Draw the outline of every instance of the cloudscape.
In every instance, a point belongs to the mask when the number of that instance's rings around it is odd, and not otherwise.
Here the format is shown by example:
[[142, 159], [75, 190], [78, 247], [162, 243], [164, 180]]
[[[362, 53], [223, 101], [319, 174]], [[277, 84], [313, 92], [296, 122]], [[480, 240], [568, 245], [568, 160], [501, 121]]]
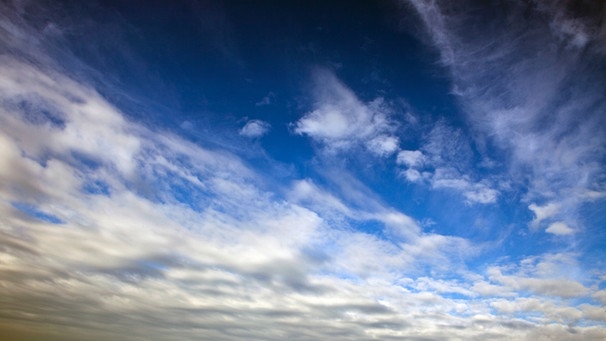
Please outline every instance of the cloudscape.
[[432, 0], [363, 1], [51, 1], [9, 0], [0, 2], [0, 340], [605, 340], [606, 332], [606, 5], [599, 0], [453, 1]]

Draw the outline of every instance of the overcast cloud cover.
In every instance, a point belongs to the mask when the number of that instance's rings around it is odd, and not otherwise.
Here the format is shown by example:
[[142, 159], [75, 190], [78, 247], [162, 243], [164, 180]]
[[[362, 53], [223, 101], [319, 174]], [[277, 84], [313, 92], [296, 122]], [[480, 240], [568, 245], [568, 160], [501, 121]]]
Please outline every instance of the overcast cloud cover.
[[349, 3], [227, 3], [211, 1], [157, 2], [14, 1], [0, 3], [0, 336], [14, 340], [606, 340], [606, 128], [606, 5], [591, 1], [557, 1], [416, 1]]

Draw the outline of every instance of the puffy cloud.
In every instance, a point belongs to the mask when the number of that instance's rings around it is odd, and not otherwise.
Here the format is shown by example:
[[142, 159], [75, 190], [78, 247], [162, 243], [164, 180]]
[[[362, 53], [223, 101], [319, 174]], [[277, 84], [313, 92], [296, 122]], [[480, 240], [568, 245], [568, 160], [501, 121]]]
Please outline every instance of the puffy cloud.
[[474, 283], [470, 290], [473, 292], [483, 296], [509, 296], [516, 295], [512, 289], [505, 286], [492, 284], [483, 280], [481, 280]]
[[411, 182], [418, 182], [422, 180], [424, 175], [417, 170], [415, 169], [406, 169], [401, 173], [406, 179], [407, 180]]
[[562, 323], [573, 323], [579, 320], [583, 317], [583, 313], [578, 309], [570, 307], [564, 307], [558, 306], [551, 302], [547, 302], [534, 298], [520, 298], [512, 301], [498, 300], [493, 302], [491, 306], [502, 312], [512, 315], [517, 312], [538, 312], [548, 317], [553, 320], [556, 320]]
[[321, 143], [330, 152], [344, 151], [359, 145], [380, 156], [387, 156], [398, 150], [398, 139], [392, 134], [395, 124], [389, 117], [390, 110], [380, 97], [369, 103], [364, 103], [330, 71], [324, 70], [317, 70], [314, 75], [316, 84], [314, 90], [314, 96], [315, 100], [314, 109], [306, 114], [294, 124], [294, 131], [298, 134], [304, 134]]
[[381, 135], [374, 138], [367, 143], [367, 148], [373, 153], [379, 156], [387, 156], [392, 154], [399, 149], [399, 140], [397, 137], [385, 135]]
[[521, 261], [516, 270], [508, 274], [502, 272], [508, 268], [496, 267], [491, 267], [488, 271], [490, 280], [507, 287], [513, 291], [529, 291], [535, 294], [546, 296], [551, 296], [567, 298], [586, 296], [589, 292], [589, 288], [579, 282], [569, 277], [569, 272], [574, 270], [578, 265], [573, 255], [567, 254], [552, 254], [539, 257], [529, 257]]
[[541, 222], [554, 216], [560, 211], [560, 205], [556, 203], [549, 203], [543, 206], [539, 206], [533, 203], [527, 207], [534, 213], [535, 217], [531, 222], [531, 226], [538, 227]]
[[487, 204], [496, 202], [499, 192], [489, 187], [489, 186], [482, 182], [474, 183], [468, 179], [468, 177], [461, 175], [454, 169], [437, 168], [431, 179], [432, 186], [435, 188], [443, 188], [454, 189], [461, 192], [467, 200], [468, 202], [473, 203]]
[[248, 121], [239, 131], [240, 135], [251, 138], [257, 138], [262, 136], [268, 133], [272, 126], [267, 122], [260, 120], [254, 119]]
[[551, 233], [557, 235], [567, 235], [574, 234], [575, 230], [569, 227], [566, 223], [562, 222], [555, 222], [551, 224], [550, 224], [548, 228], [547, 227], [546, 232]]
[[397, 158], [397, 163], [405, 165], [408, 167], [418, 167], [423, 165], [424, 156], [422, 152], [418, 150], [403, 150], [398, 153]]
[[606, 290], [602, 290], [595, 292], [592, 296], [603, 304], [606, 305]]

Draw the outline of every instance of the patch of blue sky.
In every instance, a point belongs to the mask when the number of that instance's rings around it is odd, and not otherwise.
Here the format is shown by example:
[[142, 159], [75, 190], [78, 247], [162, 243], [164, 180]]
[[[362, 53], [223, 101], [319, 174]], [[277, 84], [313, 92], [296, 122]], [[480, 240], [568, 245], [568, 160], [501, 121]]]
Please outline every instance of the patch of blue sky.
[[187, 206], [195, 211], [199, 211], [209, 206], [212, 201], [213, 196], [206, 192], [202, 191], [194, 186], [190, 184], [185, 181], [181, 181], [177, 182], [173, 182], [169, 184], [171, 197], [178, 202]]
[[[214, 197], [213, 193], [206, 188], [192, 182], [181, 174], [166, 169], [156, 168], [152, 168], [152, 173], [139, 181], [142, 183], [138, 185], [141, 195], [154, 202], [165, 203], [172, 203], [177, 202], [187, 206], [195, 211], [199, 211], [209, 206]], [[202, 176], [191, 173], [189, 176], [201, 182], [206, 181]], [[191, 169], [185, 166], [184, 170]]]
[[169, 268], [168, 264], [164, 262], [153, 260], [141, 260], [137, 262], [137, 266], [138, 266], [144, 269], [149, 269], [155, 271], [163, 271]]
[[98, 159], [93, 155], [87, 154], [76, 150], [72, 150], [70, 157], [72, 158], [72, 162], [78, 167], [76, 168], [83, 169], [89, 171], [94, 171], [98, 169], [102, 166], [102, 161]]
[[96, 195], [103, 195], [107, 196], [111, 193], [111, 189], [109, 185], [105, 181], [99, 180], [91, 180], [83, 183], [82, 188], [82, 190], [84, 193]]
[[34, 125], [48, 125], [57, 129], [62, 129], [66, 126], [65, 118], [65, 114], [60, 111], [53, 103], [46, 99], [35, 94], [31, 94], [27, 96], [22, 96], [5, 99], [2, 103], [2, 106], [10, 111], [19, 113], [24, 120]]
[[375, 220], [363, 220], [357, 221], [351, 220], [350, 225], [358, 231], [389, 241], [391, 241], [391, 237], [386, 234], [386, 228], [385, 224], [379, 221]]
[[35, 205], [30, 204], [22, 202], [12, 202], [11, 205], [15, 208], [33, 218], [46, 222], [53, 224], [62, 224], [65, 222], [58, 217], [52, 214], [45, 212], [41, 210]]

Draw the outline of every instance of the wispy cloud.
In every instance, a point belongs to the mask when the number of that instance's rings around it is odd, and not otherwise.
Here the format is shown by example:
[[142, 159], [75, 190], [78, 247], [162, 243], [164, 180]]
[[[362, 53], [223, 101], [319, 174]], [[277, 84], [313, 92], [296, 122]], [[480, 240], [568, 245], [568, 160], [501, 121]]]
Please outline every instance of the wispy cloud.
[[267, 122], [261, 120], [253, 119], [248, 121], [247, 121], [245, 125], [239, 130], [239, 134], [246, 137], [252, 138], [256, 138], [261, 137], [269, 132], [272, 126]]
[[467, 137], [458, 129], [451, 127], [441, 120], [434, 125], [423, 140], [423, 144], [419, 150], [403, 150], [398, 153], [396, 163], [404, 168], [400, 173], [406, 180], [415, 183], [426, 183], [434, 189], [450, 190], [463, 195], [468, 204], [489, 204], [497, 202], [499, 191], [494, 188], [494, 182], [490, 179], [486, 178], [474, 171], [473, 152]]
[[272, 101], [274, 101], [276, 96], [275, 93], [270, 91], [267, 95], [262, 98], [262, 99], [255, 103], [255, 106], [266, 106], [272, 104]]
[[[604, 10], [600, 5], [587, 3], [572, 9], [570, 2], [530, 3], [503, 2], [500, 6], [478, 6], [469, 1], [455, 7], [443, 1], [423, 1], [410, 0], [409, 4], [418, 12], [433, 43], [440, 53], [442, 63], [448, 67], [452, 76], [453, 92], [459, 97], [471, 125], [479, 133], [476, 137], [488, 145], [493, 144], [508, 152], [507, 165], [508, 177], [516, 184], [529, 184], [525, 200], [536, 204], [529, 207], [534, 212], [538, 201], [546, 208], [556, 204], [567, 206], [567, 210], [553, 213], [556, 218], [582, 225], [573, 212], [585, 202], [602, 196], [605, 190], [599, 179], [604, 176], [602, 162], [604, 156], [606, 100], [603, 95], [603, 78], [600, 74], [603, 67], [603, 52], [600, 46], [603, 25], [594, 14]], [[486, 20], [487, 14], [494, 23], [478, 30], [480, 22]], [[533, 224], [537, 225], [542, 218], [538, 215]], [[480, 10], [486, 15], [477, 15]]]

